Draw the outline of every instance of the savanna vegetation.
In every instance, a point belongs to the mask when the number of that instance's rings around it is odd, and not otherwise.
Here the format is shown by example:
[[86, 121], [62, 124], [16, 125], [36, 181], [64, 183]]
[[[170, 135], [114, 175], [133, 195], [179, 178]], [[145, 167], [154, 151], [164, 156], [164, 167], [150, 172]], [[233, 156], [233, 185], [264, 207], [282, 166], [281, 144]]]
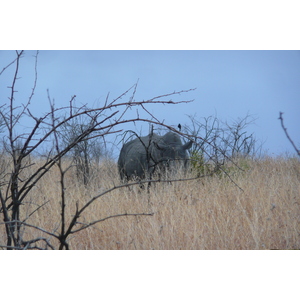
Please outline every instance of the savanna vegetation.
[[[95, 221], [101, 221], [85, 229], [73, 234], [68, 241], [70, 249], [300, 249], [300, 185], [300, 164], [297, 158], [281, 158], [266, 158], [258, 160], [244, 160], [239, 164], [245, 166], [243, 171], [233, 166], [227, 167], [230, 177], [219, 174], [190, 181], [181, 181], [169, 183], [157, 183], [151, 187], [149, 192], [138, 185], [113, 190], [92, 203], [81, 216], [73, 230], [74, 232], [85, 224], [91, 224]], [[24, 227], [23, 240], [32, 240], [44, 236], [55, 249], [59, 247], [58, 240], [41, 232], [40, 228], [52, 233], [58, 232], [61, 225], [61, 194], [60, 177], [58, 168], [53, 168], [37, 184], [24, 204], [21, 220], [29, 220], [34, 227]], [[94, 196], [119, 184], [116, 163], [106, 161], [99, 164], [96, 174], [88, 186], [78, 181], [75, 168], [70, 168], [65, 175], [65, 184], [66, 224], [71, 221], [76, 211], [76, 205], [83, 206]], [[0, 244], [5, 245], [5, 227], [1, 224]], [[36, 161], [37, 168], [40, 163]]]
[[[110, 99], [108, 94], [100, 107], [93, 108], [76, 104], [76, 96], [72, 96], [68, 106], [57, 107], [48, 90], [49, 108], [39, 117], [30, 111], [37, 82], [38, 52], [35, 58], [33, 87], [27, 98], [18, 99], [19, 68], [24, 53], [17, 51], [15, 59], [2, 69], [0, 76], [10, 68], [14, 68], [11, 83], [5, 91], [8, 99], [0, 108], [0, 217], [0, 249], [300, 249], [300, 186], [300, 163], [298, 157], [282, 157], [272, 158], [262, 155], [253, 134], [247, 132], [247, 125], [253, 121], [248, 115], [232, 124], [222, 123], [217, 119], [210, 117], [201, 121], [194, 116], [190, 117], [191, 123], [183, 126], [179, 124], [177, 129], [158, 120], [146, 107], [153, 105], [176, 105], [189, 103], [191, 100], [172, 100], [190, 91], [186, 90], [161, 95], [142, 101], [135, 99], [137, 83], [115, 99]], [[169, 130], [194, 143], [190, 153], [190, 162], [186, 173], [179, 169], [166, 177], [151, 178], [151, 186], [149, 181], [120, 182], [116, 161], [105, 158], [106, 147], [109, 136], [119, 136], [119, 144], [138, 134], [123, 130], [124, 126], [132, 123], [146, 123], [156, 130]], [[283, 129], [289, 138], [280, 114]], [[136, 115], [129, 114], [134, 106]], [[23, 126], [29, 121], [30, 126]]]

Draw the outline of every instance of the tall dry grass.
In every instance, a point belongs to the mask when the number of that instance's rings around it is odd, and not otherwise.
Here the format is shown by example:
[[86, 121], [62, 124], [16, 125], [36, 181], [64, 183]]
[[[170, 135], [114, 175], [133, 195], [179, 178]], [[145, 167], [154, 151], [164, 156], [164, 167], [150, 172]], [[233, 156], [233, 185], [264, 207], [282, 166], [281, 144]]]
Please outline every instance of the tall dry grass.
[[[85, 212], [78, 221], [86, 223], [113, 215], [125, 213], [154, 213], [154, 216], [126, 216], [108, 219], [74, 235], [69, 239], [70, 249], [300, 249], [300, 161], [294, 158], [267, 158], [259, 161], [244, 161], [245, 172], [232, 167], [227, 170], [235, 184], [227, 177], [218, 175], [197, 180], [168, 183], [160, 183], [152, 186], [149, 193], [136, 186], [114, 190], [95, 201]], [[53, 232], [60, 230], [61, 199], [59, 185], [59, 174], [56, 167], [42, 179], [27, 198], [22, 208], [22, 213], [24, 218], [43, 203], [48, 202], [31, 216], [27, 222]], [[116, 165], [112, 163], [103, 163], [96, 171], [89, 187], [85, 187], [76, 180], [75, 170], [70, 169], [66, 176], [67, 222], [74, 215], [76, 202], [81, 206], [95, 195], [119, 183]], [[32, 238], [45, 235], [34, 228], [26, 228], [24, 238]], [[0, 244], [5, 245], [5, 235], [4, 226], [0, 224]], [[57, 248], [58, 242], [52, 237], [50, 240]]]

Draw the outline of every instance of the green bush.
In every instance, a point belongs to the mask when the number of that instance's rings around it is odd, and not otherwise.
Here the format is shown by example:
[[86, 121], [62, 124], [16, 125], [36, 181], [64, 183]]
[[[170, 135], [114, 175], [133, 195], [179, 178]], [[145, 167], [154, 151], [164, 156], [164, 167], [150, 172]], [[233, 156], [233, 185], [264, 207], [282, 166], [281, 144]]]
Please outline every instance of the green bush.
[[205, 175], [212, 172], [212, 166], [205, 164], [205, 160], [203, 152], [199, 150], [193, 150], [190, 155], [191, 168], [193, 172], [194, 172], [198, 175], [197, 176]]

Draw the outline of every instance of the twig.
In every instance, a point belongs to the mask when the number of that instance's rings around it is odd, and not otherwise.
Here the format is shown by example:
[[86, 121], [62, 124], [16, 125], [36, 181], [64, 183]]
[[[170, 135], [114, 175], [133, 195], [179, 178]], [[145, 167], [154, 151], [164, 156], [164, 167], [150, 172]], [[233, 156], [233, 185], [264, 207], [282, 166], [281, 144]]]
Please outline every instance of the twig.
[[18, 58], [19, 57], [16, 58], [10, 63], [8, 65], [4, 67], [0, 73], [0, 77], [1, 76], [3, 72], [13, 64], [15, 63]]
[[[126, 213], [122, 214], [112, 215], [98, 220], [91, 222], [87, 224], [83, 224], [85, 226], [83, 226], [78, 229], [70, 231], [70, 234], [72, 234], [80, 231], [92, 226], [96, 224], [112, 218], [128, 216], [152, 216], [155, 214], [153, 213]], [[78, 222], [75, 224], [81, 224], [83, 223]]]
[[284, 131], [286, 136], [294, 148], [298, 156], [300, 156], [300, 151], [295, 145], [293, 141], [290, 137], [287, 131], [287, 128], [285, 128], [284, 123], [283, 116], [282, 118], [283, 112], [280, 112], [279, 119], [281, 122], [281, 127], [282, 127]]

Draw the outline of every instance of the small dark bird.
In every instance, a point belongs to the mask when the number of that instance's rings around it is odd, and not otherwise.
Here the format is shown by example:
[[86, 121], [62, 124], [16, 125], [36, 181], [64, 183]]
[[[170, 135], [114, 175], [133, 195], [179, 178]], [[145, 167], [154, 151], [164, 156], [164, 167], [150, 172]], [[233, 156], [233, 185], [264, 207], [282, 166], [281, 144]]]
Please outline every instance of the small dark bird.
[[181, 131], [181, 124], [179, 122], [178, 127], [179, 131]]

